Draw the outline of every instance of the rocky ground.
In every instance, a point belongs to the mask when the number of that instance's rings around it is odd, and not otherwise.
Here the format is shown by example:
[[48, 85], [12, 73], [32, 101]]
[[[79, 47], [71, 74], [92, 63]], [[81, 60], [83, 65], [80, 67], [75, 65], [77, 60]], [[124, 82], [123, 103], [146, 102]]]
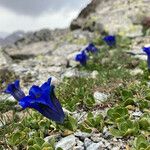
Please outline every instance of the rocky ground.
[[[12, 149], [47, 150], [52, 149], [75, 150], [100, 150], [128, 150], [132, 149], [137, 150], [142, 150], [142, 148], [149, 150], [150, 136], [150, 132], [149, 128], [150, 122], [150, 114], [149, 110], [150, 106], [149, 99], [149, 74], [147, 70], [146, 62], [147, 56], [141, 50], [144, 45], [150, 44], [149, 28], [145, 28], [149, 24], [143, 25], [142, 23], [149, 11], [148, 7], [149, 1], [130, 1], [117, 0], [113, 5], [111, 0], [106, 1], [94, 0], [86, 9], [84, 9], [77, 19], [72, 22], [71, 27], [71, 31], [68, 29], [51, 31], [46, 29], [25, 35], [20, 39], [11, 44], [1, 48], [0, 53], [0, 110], [1, 119], [0, 126], [0, 149]], [[2, 92], [8, 83], [12, 82], [16, 79], [20, 79], [21, 86], [26, 93], [33, 84], [40, 85], [50, 77], [52, 77], [53, 82], [56, 86], [56, 94], [62, 105], [67, 116], [64, 125], [56, 124], [43, 117], [31, 109], [22, 111], [15, 100]], [[86, 67], [80, 66], [74, 59], [77, 53], [85, 48], [92, 41], [99, 50], [97, 55], [90, 55], [88, 63]], [[106, 33], [117, 35], [117, 46], [112, 48], [106, 45], [102, 40]], [[118, 112], [120, 115], [118, 118]]]

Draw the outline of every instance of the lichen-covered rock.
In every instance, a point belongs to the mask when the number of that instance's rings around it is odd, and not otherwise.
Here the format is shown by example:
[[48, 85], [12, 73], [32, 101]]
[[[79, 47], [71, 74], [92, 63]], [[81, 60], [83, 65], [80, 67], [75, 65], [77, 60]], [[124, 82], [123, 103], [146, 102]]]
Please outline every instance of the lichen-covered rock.
[[4, 66], [9, 66], [9, 65], [12, 61], [13, 60], [9, 57], [7, 53], [5, 53], [1, 48], [0, 51], [0, 68]]
[[[143, 35], [143, 27], [146, 23], [149, 24], [149, 20], [147, 19], [143, 20], [147, 17], [145, 16], [149, 16], [150, 11], [149, 9], [150, 1], [142, 0], [131, 0], [127, 1], [123, 0], [116, 0], [115, 2], [112, 0], [106, 0], [108, 1], [102, 0], [93, 0], [86, 8], [82, 10], [78, 17], [74, 20], [72, 22], [70, 26], [71, 30], [80, 29], [78, 28], [85, 29], [90, 31], [97, 30], [102, 30], [99, 32], [107, 32], [110, 34], [117, 34], [126, 36], [131, 37], [135, 37]], [[101, 28], [99, 29], [97, 25], [100, 24]]]
[[28, 44], [21, 47], [14, 47], [6, 48], [5, 50], [9, 55], [10, 56], [14, 59], [28, 59], [28, 58], [40, 55], [45, 55], [51, 53], [51, 51], [53, 51], [55, 46], [55, 42], [46, 42], [42, 41], [40, 42], [33, 43], [35, 42], [31, 43], [33, 44]]

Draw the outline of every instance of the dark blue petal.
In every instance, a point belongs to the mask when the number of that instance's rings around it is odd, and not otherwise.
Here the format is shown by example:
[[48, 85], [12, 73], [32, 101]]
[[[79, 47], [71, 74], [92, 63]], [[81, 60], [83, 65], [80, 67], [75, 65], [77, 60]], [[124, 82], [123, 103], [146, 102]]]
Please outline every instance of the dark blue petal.
[[85, 52], [83, 50], [81, 53], [76, 55], [75, 60], [80, 62], [81, 65], [86, 65], [87, 60], [88, 58]]
[[8, 85], [4, 92], [8, 94], [12, 94], [14, 88], [15, 88], [14, 84], [8, 84]]
[[48, 93], [50, 92], [50, 91], [51, 77], [50, 79], [49, 77], [48, 81], [41, 85], [43, 86], [39, 87], [43, 90], [41, 91], [44, 91]]
[[49, 107], [46, 103], [45, 105], [41, 99], [41, 102], [38, 98], [38, 101], [36, 98], [36, 100], [29, 96], [26, 96], [26, 97], [19, 101], [19, 105], [21, 105], [23, 109], [27, 108], [27, 107], [36, 109], [38, 111], [44, 116], [54, 121], [61, 123], [63, 122], [65, 116], [63, 111], [61, 107], [61, 110], [57, 111], [57, 109]]
[[50, 119], [59, 123], [63, 123], [65, 116], [63, 110], [61, 113], [57, 112], [57, 113], [49, 108], [48, 106], [41, 104], [39, 104], [40, 110], [39, 111], [41, 114], [49, 119]]
[[29, 96], [27, 96], [23, 98], [19, 101], [19, 106], [20, 104], [23, 109], [24, 109], [28, 107], [30, 107], [31, 102], [33, 98]]
[[98, 50], [93, 43], [90, 43], [86, 48], [85, 50], [88, 52], [95, 53], [98, 51]]
[[8, 94], [11, 94], [15, 99], [19, 101], [21, 99], [24, 97], [25, 97], [25, 95], [23, 91], [22, 91], [20, 87], [19, 80], [17, 80], [13, 83], [9, 84], [8, 85], [5, 91], [4, 92]]
[[20, 81], [19, 80], [15, 80], [14, 84], [17, 89], [21, 88], [20, 87]]
[[59, 101], [56, 97], [54, 92], [54, 88], [55, 88], [52, 84], [51, 86], [50, 97], [55, 108], [57, 112], [63, 115], [64, 116], [65, 116], [61, 105]]
[[42, 95], [42, 91], [40, 87], [35, 85], [34, 85], [30, 88], [29, 93], [29, 95], [33, 97], [33, 98], [37, 98], [41, 96]]
[[148, 55], [150, 55], [150, 47], [144, 47], [142, 48], [144, 52]]
[[115, 46], [116, 42], [115, 36], [109, 35], [110, 36], [106, 36], [102, 39], [110, 46]]

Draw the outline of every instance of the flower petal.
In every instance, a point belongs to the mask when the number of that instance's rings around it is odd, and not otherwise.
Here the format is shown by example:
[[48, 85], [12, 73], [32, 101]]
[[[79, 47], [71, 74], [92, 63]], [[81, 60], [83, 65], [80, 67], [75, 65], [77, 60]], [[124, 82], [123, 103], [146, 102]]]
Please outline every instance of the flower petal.
[[29, 93], [29, 95], [33, 97], [33, 98], [37, 98], [41, 96], [42, 95], [42, 91], [40, 87], [35, 85], [34, 85], [30, 88]]
[[61, 112], [61, 114], [59, 110], [59, 112], [54, 109], [52, 109], [46, 104], [40, 102], [43, 102], [38, 99], [38, 102], [37, 99], [33, 99], [32, 97], [28, 96], [26, 96], [26, 97], [19, 101], [19, 105], [21, 105], [23, 109], [27, 108], [27, 107], [36, 109], [38, 111], [43, 115], [48, 118], [54, 121], [61, 123], [63, 122], [65, 116], [64, 113]]
[[53, 78], [49, 78], [48, 81], [41, 85], [43, 86], [39, 87], [43, 90], [41, 91], [44, 91], [48, 93], [50, 92], [50, 88], [51, 80]]
[[59, 123], [63, 123], [64, 119], [65, 115], [64, 117], [64, 114], [57, 113], [51, 109], [47, 106], [42, 104], [39, 104], [40, 109], [39, 112], [46, 117], [50, 119]]
[[14, 84], [16, 88], [18, 88], [19, 90], [20, 86], [20, 81], [19, 80], [15, 80]]
[[8, 85], [4, 92], [8, 94], [11, 94], [15, 99], [19, 101], [21, 99], [24, 97], [25, 97], [25, 95], [23, 91], [21, 89], [19, 84], [19, 80], [17, 80], [13, 83], [9, 84]]

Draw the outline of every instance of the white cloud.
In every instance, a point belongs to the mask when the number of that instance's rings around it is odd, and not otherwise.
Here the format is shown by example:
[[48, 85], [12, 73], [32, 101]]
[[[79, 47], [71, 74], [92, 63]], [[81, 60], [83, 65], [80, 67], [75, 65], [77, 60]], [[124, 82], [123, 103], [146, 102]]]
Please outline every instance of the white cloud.
[[[70, 23], [72, 19], [77, 17], [78, 14], [83, 7], [85, 7], [85, 2], [81, 4], [79, 4], [81, 5], [75, 8], [74, 6], [73, 8], [66, 5], [67, 6], [61, 6], [61, 9], [57, 10], [58, 11], [53, 11], [53, 14], [50, 10], [43, 13], [38, 16], [22, 14], [21, 15], [18, 11], [16, 14], [16, 11], [12, 11], [12, 9], [6, 8], [1, 6], [0, 9], [0, 32], [13, 32], [17, 30], [31, 31], [32, 30], [38, 30], [42, 28], [52, 28], [50, 29], [59, 28], [63, 28], [69, 26]], [[59, 1], [57, 0], [56, 0], [57, 2]], [[86, 1], [89, 2], [89, 0]], [[64, 1], [66, 0], [62, 0]], [[81, 1], [83, 0], [79, 0]], [[1, 0], [0, 1], [1, 3]], [[56, 5], [56, 2], [55, 3]]]

